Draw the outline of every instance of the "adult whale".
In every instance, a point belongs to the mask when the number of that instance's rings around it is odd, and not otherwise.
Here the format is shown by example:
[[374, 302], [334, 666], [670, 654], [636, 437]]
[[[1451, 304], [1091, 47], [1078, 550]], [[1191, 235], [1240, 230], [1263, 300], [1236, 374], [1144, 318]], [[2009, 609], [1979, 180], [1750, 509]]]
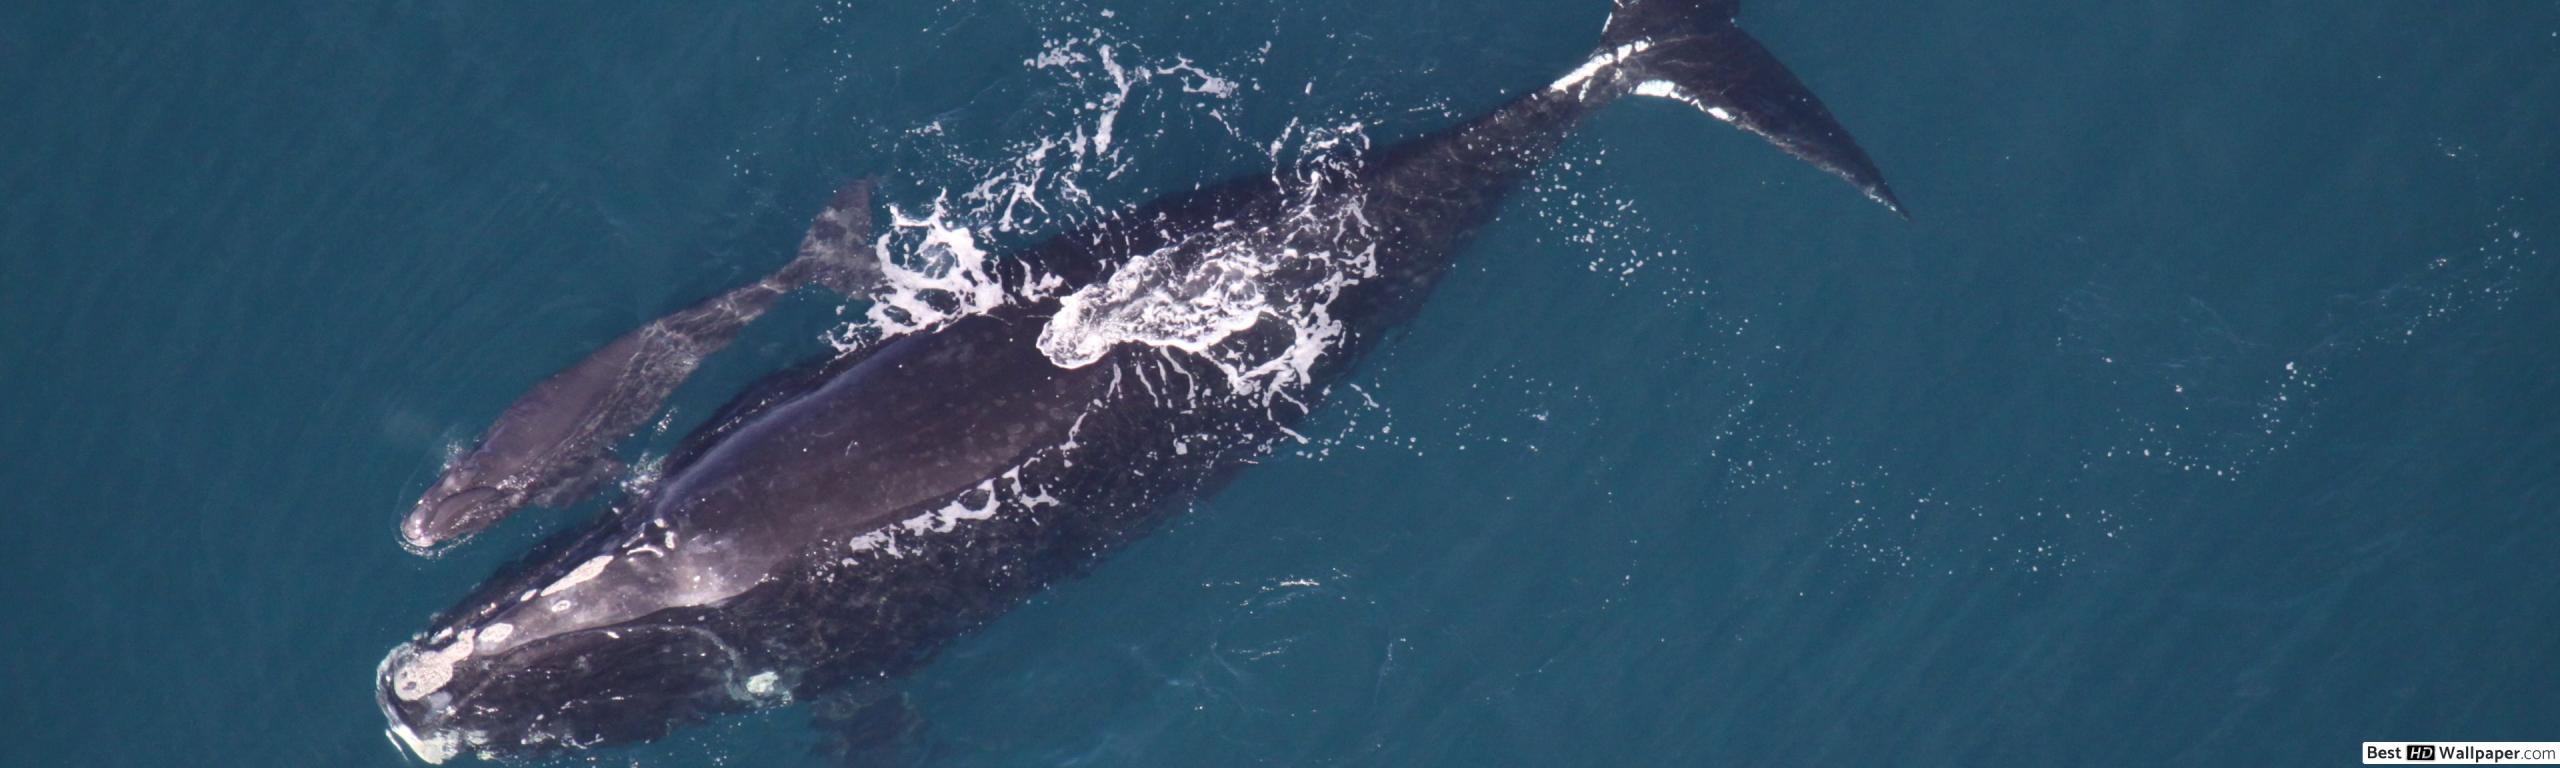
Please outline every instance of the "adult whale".
[[502, 757], [656, 738], [683, 724], [731, 712], [876, 686], [921, 663], [943, 644], [1143, 533], [1262, 453], [1323, 398], [1327, 385], [1419, 305], [1463, 244], [1589, 113], [1627, 94], [1680, 99], [1841, 177], [1897, 213], [1901, 209], [1866, 155], [1792, 74], [1734, 24], [1730, 0], [1618, 0], [1594, 56], [1556, 81], [1473, 120], [1368, 156], [1327, 157], [1157, 201], [1040, 245], [1022, 259], [1056, 279], [1015, 273], [1016, 301], [773, 378], [742, 395], [669, 457], [660, 482], [492, 577], [378, 666], [377, 695], [397, 742], [431, 763], [468, 751]]

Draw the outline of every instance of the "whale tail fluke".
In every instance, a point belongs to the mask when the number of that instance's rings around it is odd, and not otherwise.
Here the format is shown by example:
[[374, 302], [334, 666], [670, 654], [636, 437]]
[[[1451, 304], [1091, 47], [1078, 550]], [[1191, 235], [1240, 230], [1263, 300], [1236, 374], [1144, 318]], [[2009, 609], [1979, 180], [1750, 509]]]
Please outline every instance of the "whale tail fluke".
[[871, 216], [871, 196], [877, 180], [866, 178], [854, 181], [839, 191], [813, 220], [798, 249], [798, 256], [775, 276], [785, 287], [814, 283], [848, 297], [865, 297], [886, 278], [873, 248], [874, 229]]
[[1851, 183], [1870, 198], [1907, 219], [1908, 215], [1874, 164], [1820, 100], [1766, 48], [1735, 25], [1738, 0], [1618, 0], [1603, 33], [1601, 56], [1617, 64], [1617, 84], [1634, 95], [1667, 98], [1687, 103], [1714, 118], [1764, 138], [1783, 151]]

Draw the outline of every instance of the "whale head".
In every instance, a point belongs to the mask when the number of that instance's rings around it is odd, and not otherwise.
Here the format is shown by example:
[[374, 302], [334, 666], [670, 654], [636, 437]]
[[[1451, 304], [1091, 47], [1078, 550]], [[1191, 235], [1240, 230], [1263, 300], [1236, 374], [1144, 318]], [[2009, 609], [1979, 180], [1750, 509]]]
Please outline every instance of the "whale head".
[[412, 642], [395, 648], [380, 664], [377, 696], [393, 739], [424, 762], [437, 765], [465, 751], [491, 758], [535, 756], [567, 750], [656, 739], [681, 726], [727, 712], [741, 711], [780, 694], [774, 672], [744, 672], [728, 644], [707, 628], [677, 624], [637, 624], [584, 630], [491, 651], [480, 650], [480, 636], [460, 633], [441, 643]]
[[778, 662], [759, 655], [724, 605], [762, 574], [731, 582], [723, 574], [733, 563], [712, 540], [666, 553], [671, 534], [638, 548], [596, 546], [614, 530], [555, 539], [553, 551], [530, 556], [517, 570], [493, 580], [408, 642], [393, 648], [377, 667], [377, 696], [393, 740], [428, 764], [469, 752], [491, 757], [537, 756], [572, 749], [656, 739], [678, 727], [718, 715], [784, 703], [796, 674], [777, 672]]
[[454, 471], [443, 476], [436, 485], [423, 495], [400, 524], [402, 542], [413, 551], [430, 553], [466, 537], [523, 505], [525, 496], [521, 490], [511, 491], [502, 483], [482, 482], [477, 473]]

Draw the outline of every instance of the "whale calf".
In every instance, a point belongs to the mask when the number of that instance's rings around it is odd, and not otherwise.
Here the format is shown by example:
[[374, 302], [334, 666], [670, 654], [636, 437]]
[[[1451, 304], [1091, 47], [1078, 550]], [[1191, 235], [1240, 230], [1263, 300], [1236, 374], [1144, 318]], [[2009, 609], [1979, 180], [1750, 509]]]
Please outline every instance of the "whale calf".
[[687, 724], [746, 710], [879, 689], [1046, 585], [1080, 572], [1249, 466], [1322, 402], [1330, 385], [1420, 305], [1464, 245], [1588, 115], [1626, 96], [1684, 101], [1842, 179], [1897, 214], [1902, 208], [1867, 155], [1800, 81], [1734, 23], [1734, 2], [1618, 0], [1592, 56], [1554, 81], [1460, 124], [1374, 152], [1335, 154], [1153, 201], [1030, 247], [1008, 282], [1014, 301], [777, 375], [740, 396], [668, 458], [660, 481], [586, 523], [561, 532], [478, 587], [379, 663], [375, 690], [395, 742], [430, 763], [467, 753], [503, 758], [654, 739]]
[[401, 541], [414, 552], [427, 554], [461, 541], [525, 506], [554, 506], [576, 502], [619, 471], [619, 464], [606, 455], [614, 444], [656, 415], [669, 395], [690, 376], [704, 358], [721, 350], [793, 287], [816, 283], [848, 296], [858, 296], [878, 284], [882, 273], [871, 257], [870, 181], [858, 181], [842, 190], [813, 221], [794, 260], [775, 273], [668, 314], [623, 335], [574, 364], [541, 381], [509, 406], [468, 451], [452, 460], [400, 524]]

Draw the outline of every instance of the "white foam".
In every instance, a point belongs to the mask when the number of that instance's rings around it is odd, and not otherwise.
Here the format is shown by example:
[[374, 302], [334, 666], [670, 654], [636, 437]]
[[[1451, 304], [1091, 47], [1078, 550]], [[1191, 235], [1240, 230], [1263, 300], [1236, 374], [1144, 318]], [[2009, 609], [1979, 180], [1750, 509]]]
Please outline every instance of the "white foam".
[[[1071, 447], [1061, 446], [1040, 452], [1002, 473], [981, 482], [940, 507], [854, 537], [847, 544], [847, 550], [855, 554], [878, 552], [903, 559], [902, 538], [943, 534], [956, 530], [964, 524], [994, 519], [1009, 509], [1032, 510], [1058, 505], [1062, 502], [1048, 491], [1023, 480], [1025, 471], [1044, 461], [1059, 460]], [[849, 565], [860, 561], [855, 558], [846, 558], [843, 562]]]
[[1181, 87], [1185, 93], [1204, 94], [1223, 99], [1231, 97], [1238, 91], [1239, 86], [1235, 81], [1220, 77], [1196, 66], [1187, 58], [1178, 58], [1177, 63], [1171, 66], [1155, 68], [1154, 73], [1160, 75], [1186, 75], [1197, 78], [1196, 82], [1186, 80]]
[[1101, 45], [1098, 49], [1099, 59], [1113, 82], [1116, 92], [1105, 97], [1099, 108], [1099, 115], [1091, 137], [1093, 152], [1098, 155], [1108, 154], [1114, 127], [1122, 106], [1126, 104], [1134, 85], [1127, 71], [1114, 60], [1112, 45]]
[[423, 762], [432, 765], [439, 765], [459, 755], [460, 749], [460, 740], [457, 734], [450, 732], [443, 732], [424, 737], [420, 737], [404, 724], [395, 722], [388, 731], [402, 745]]
[[[875, 250], [883, 267], [886, 288], [866, 312], [868, 323], [878, 334], [891, 336], [933, 329], [957, 319], [1001, 307], [1008, 299], [1005, 288], [990, 274], [990, 256], [969, 228], [955, 221], [946, 195], [935, 200], [930, 210], [919, 215], [892, 204], [890, 230], [875, 242]], [[890, 246], [893, 241], [903, 241], [911, 259], [892, 258]]]
[[1181, 254], [1159, 253], [1137, 256], [1102, 284], [1089, 286], [1063, 298], [1059, 312], [1043, 329], [1038, 346], [1052, 362], [1067, 369], [1090, 365], [1120, 343], [1134, 342], [1201, 353], [1235, 333], [1254, 326], [1266, 310], [1264, 281], [1277, 266], [1296, 257], [1285, 250], [1281, 255], [1267, 256], [1245, 251], [1210, 258], [1187, 271], [1172, 263]]

